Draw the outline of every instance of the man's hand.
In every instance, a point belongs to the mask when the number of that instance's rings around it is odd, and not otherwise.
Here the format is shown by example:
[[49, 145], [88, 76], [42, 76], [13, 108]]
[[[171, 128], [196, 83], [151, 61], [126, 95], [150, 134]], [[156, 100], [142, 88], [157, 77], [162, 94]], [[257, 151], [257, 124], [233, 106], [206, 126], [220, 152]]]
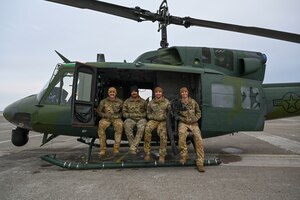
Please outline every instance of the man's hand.
[[191, 118], [191, 123], [194, 123], [198, 121], [198, 118], [195, 116]]
[[108, 112], [109, 113], [105, 113], [104, 118], [106, 118], [111, 119], [112, 117], [112, 113]]

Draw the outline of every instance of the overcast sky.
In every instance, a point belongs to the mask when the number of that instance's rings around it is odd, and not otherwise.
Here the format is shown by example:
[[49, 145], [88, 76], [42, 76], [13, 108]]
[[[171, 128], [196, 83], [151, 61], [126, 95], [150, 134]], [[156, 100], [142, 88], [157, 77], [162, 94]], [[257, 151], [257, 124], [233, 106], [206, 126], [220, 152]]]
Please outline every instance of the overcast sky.
[[[96, 61], [96, 53], [104, 53], [107, 61], [123, 62], [125, 58], [129, 63], [145, 51], [154, 50], [159, 47], [160, 35], [157, 31], [158, 23], [146, 22], [140, 23], [126, 19], [93, 11], [74, 8], [40, 0], [2, 0], [0, 6], [0, 111], [12, 102], [29, 95], [39, 92], [48, 80], [56, 64], [62, 61], [53, 50], [57, 50], [69, 59], [83, 62]], [[170, 14], [182, 17], [189, 16], [195, 18], [248, 26], [254, 26], [296, 33], [300, 34], [300, 11], [300, 0], [212, 0], [208, 1], [200, 0], [189, 0], [183, 1], [168, 0]], [[191, 27], [187, 28], [171, 25], [168, 29], [168, 39], [171, 46], [190, 46], [228, 48], [264, 52], [268, 57], [265, 83], [293, 82], [300, 82], [300, 44], [230, 32], [204, 28]], [[160, 0], [105, 0], [108, 2], [130, 7], [140, 6], [141, 8], [156, 12], [161, 2]]]

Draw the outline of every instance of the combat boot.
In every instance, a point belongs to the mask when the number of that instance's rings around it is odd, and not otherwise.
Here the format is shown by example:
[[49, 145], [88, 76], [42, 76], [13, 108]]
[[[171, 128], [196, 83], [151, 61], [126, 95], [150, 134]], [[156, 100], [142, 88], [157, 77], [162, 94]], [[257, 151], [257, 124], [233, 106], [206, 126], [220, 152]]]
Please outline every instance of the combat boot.
[[183, 166], [184, 165], [187, 163], [187, 156], [182, 156], [180, 160], [180, 162]]
[[197, 165], [197, 170], [202, 173], [205, 172], [204, 165]]
[[157, 161], [161, 164], [164, 164], [165, 162], [165, 156], [160, 156], [159, 159], [159, 161]]
[[106, 155], [106, 150], [105, 149], [101, 149], [99, 153], [99, 156], [102, 157]]
[[120, 144], [119, 143], [115, 143], [113, 149], [113, 155], [116, 156], [119, 152]]
[[150, 161], [151, 160], [150, 153], [145, 153], [144, 158], [145, 161]]
[[134, 150], [130, 149], [129, 153], [132, 155], [136, 155], [138, 153]]
[[129, 153], [133, 155], [136, 155], [137, 153], [137, 148], [135, 146], [131, 146], [129, 150]]

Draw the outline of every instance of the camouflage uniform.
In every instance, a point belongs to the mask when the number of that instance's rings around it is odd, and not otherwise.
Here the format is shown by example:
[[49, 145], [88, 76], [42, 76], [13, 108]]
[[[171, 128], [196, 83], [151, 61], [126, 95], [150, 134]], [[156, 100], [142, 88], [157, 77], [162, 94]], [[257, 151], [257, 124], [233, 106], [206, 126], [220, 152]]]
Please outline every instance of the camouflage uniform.
[[183, 165], [186, 161], [188, 152], [187, 148], [186, 139], [188, 134], [188, 130], [192, 131], [195, 145], [196, 157], [197, 155], [196, 162], [197, 166], [203, 166], [204, 162], [204, 151], [202, 139], [201, 134], [201, 132], [198, 125], [198, 121], [201, 117], [201, 112], [198, 104], [194, 99], [190, 98], [189, 97], [187, 102], [185, 102], [181, 101], [184, 107], [188, 109], [185, 111], [180, 111], [179, 114], [179, 140], [180, 152], [182, 160]]
[[105, 153], [106, 147], [106, 136], [105, 132], [108, 127], [112, 124], [114, 128], [115, 132], [114, 139], [115, 137], [114, 152], [115, 153], [117, 153], [120, 146], [121, 138], [123, 130], [123, 122], [121, 118], [121, 114], [123, 102], [121, 99], [117, 98], [113, 100], [111, 100], [108, 96], [107, 98], [102, 100], [99, 105], [97, 110], [98, 110], [99, 115], [103, 118], [99, 121], [98, 130], [99, 139], [100, 147], [100, 153], [102, 149]]
[[[146, 116], [146, 101], [140, 97], [137, 97], [137, 99], [130, 97], [124, 102], [123, 107], [123, 117], [127, 119], [124, 122], [124, 128], [130, 147], [130, 151], [137, 153], [136, 152], [137, 148], [141, 140], [144, 135], [144, 131], [146, 123], [147, 123]], [[136, 125], [137, 129], [137, 130], [135, 138], [133, 134], [133, 129]]]
[[170, 109], [170, 104], [169, 100], [163, 97], [161, 97], [163, 98], [158, 100], [155, 98], [150, 101], [147, 107], [147, 116], [149, 120], [147, 123], [145, 130], [144, 143], [144, 151], [147, 156], [147, 154], [149, 155], [151, 151], [151, 144], [150, 144], [152, 136], [152, 131], [156, 128], [157, 128], [157, 132], [160, 138], [160, 143], [159, 154], [164, 157], [166, 154], [167, 139], [166, 118], [167, 111]]

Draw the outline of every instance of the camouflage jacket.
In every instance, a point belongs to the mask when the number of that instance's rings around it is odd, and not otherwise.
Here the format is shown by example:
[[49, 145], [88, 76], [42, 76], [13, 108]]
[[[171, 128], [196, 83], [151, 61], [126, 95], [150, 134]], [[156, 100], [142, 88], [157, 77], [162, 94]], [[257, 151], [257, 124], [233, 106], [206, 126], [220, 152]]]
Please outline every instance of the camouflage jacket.
[[158, 100], [155, 98], [150, 101], [147, 106], [147, 115], [148, 119], [153, 120], [159, 121], [163, 121], [166, 120], [166, 115], [168, 111], [169, 109], [170, 111], [170, 104], [169, 100], [163, 97], [161, 98], [163, 99]]
[[186, 108], [186, 110], [184, 111], [179, 111], [179, 117], [180, 121], [185, 122], [183, 123], [191, 124], [197, 122], [201, 117], [201, 111], [197, 102], [193, 99], [189, 97], [187, 102], [183, 102], [181, 99], [181, 102], [184, 108]]
[[147, 106], [146, 102], [143, 98], [139, 97], [136, 99], [134, 99], [131, 97], [126, 100], [125, 101], [123, 105], [123, 117], [125, 118], [129, 118], [135, 120], [139, 120], [143, 118], [146, 118], [146, 106]]
[[123, 102], [121, 99], [117, 98], [114, 100], [110, 100], [108, 96], [107, 98], [106, 98], [102, 100], [101, 101], [97, 109], [99, 116], [103, 118], [110, 119], [116, 119], [121, 118], [122, 114], [122, 108]]

